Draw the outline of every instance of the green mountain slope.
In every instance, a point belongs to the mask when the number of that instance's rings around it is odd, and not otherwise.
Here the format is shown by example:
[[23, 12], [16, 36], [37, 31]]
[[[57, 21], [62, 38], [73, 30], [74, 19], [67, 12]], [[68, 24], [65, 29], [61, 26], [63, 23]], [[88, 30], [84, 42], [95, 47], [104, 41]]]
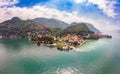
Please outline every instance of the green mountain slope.
[[10, 20], [5, 21], [1, 23], [0, 24], [0, 35], [5, 36], [3, 37], [8, 37], [8, 38], [12, 36], [17, 37], [26, 37], [27, 35], [27, 33], [33, 33], [37, 32], [42, 33], [47, 33], [48, 32], [49, 34], [50, 30], [49, 27], [42, 25], [30, 20], [22, 20], [17, 17], [15, 17]]
[[[89, 23], [83, 23], [84, 24], [92, 31], [95, 33], [100, 34], [98, 33], [102, 33], [91, 24]], [[70, 24], [73, 25], [82, 24], [82, 23], [78, 23], [74, 22]]]
[[83, 35], [87, 35], [88, 34], [95, 33], [89, 29], [86, 25], [87, 24], [81, 23], [80, 23], [76, 25], [72, 25], [66, 28], [62, 31], [61, 30], [61, 35], [72, 34]]

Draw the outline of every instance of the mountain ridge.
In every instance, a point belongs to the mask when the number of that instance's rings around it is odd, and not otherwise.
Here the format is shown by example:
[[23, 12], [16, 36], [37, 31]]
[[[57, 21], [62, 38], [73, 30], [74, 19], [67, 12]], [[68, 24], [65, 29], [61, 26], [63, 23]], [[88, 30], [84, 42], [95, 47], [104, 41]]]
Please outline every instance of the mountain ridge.
[[49, 27], [45, 26], [46, 25], [39, 24], [33, 21], [29, 20], [22, 20], [16, 17], [13, 17], [12, 19], [5, 21], [1, 23], [0, 24], [0, 35], [4, 36], [5, 38], [8, 37], [8, 38], [12, 36], [19, 38], [21, 37], [24, 38], [22, 37], [27, 37], [27, 35], [29, 32], [34, 33], [38, 32], [39, 33], [48, 33], [46, 32], [51, 33]]
[[71, 25], [75, 25], [84, 23], [90, 30], [98, 34], [101, 33], [98, 29], [95, 28], [92, 24], [84, 22], [76, 23], [78, 22], [75, 22], [71, 23]]
[[[9, 20], [3, 21], [5, 22], [0, 23], [0, 35], [5, 35], [7, 38], [7, 36], [9, 37], [11, 35], [17, 35], [22, 37], [26, 37], [27, 33], [30, 32], [37, 32], [41, 34], [42, 34], [42, 30], [44, 33], [55, 33], [53, 34], [62, 33], [60, 32], [65, 33], [72, 33], [79, 34], [77, 33], [82, 34], [94, 33], [92, 32], [96, 33], [100, 33], [100, 31], [95, 28], [92, 24], [86, 23], [78, 23], [74, 22], [70, 25], [66, 23], [56, 19], [54, 19], [41, 18], [43, 23], [38, 23], [42, 21], [36, 22], [34, 21], [30, 19], [31, 20], [23, 20], [17, 17], [14, 17]], [[49, 21], [47, 21], [48, 25], [46, 25], [46, 19]], [[37, 19], [40, 20], [40, 18]], [[62, 23], [62, 27], [61, 25]], [[52, 23], [49, 23], [50, 22]], [[52, 24], [53, 23], [55, 24]], [[58, 24], [59, 23], [61, 24]]]
[[80, 24], [72, 25], [64, 29], [63, 30], [61, 33], [61, 35], [71, 34], [82, 35], [93, 34], [94, 32], [89, 29], [86, 25], [85, 23], [78, 23]]
[[31, 20], [34, 20], [32, 21], [39, 23], [40, 24], [44, 24], [51, 27], [51, 26], [54, 27], [64, 28], [68, 26], [69, 26], [69, 24], [60, 20], [52, 18], [36, 18]]

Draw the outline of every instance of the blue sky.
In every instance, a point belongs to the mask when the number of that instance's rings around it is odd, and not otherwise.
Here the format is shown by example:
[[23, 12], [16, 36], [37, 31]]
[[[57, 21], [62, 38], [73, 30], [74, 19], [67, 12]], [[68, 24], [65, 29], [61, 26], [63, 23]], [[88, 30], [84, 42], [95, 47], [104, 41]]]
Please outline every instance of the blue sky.
[[[15, 6], [22, 7], [31, 7], [38, 4], [43, 5], [45, 5], [49, 7], [58, 9], [64, 11], [70, 11], [68, 12], [75, 10], [81, 11], [81, 12], [85, 13], [96, 12], [102, 14], [102, 10], [97, 7], [100, 5], [95, 4], [91, 4], [87, 5], [88, 1], [87, 3], [87, 0], [83, 0], [83, 1], [82, 3], [76, 3], [75, 0], [22, 0], [18, 0], [20, 1], [16, 4], [15, 5]], [[119, 9], [120, 11], [120, 0], [116, 0], [116, 2], [118, 3], [114, 4], [115, 9], [114, 10], [115, 12], [120, 14]], [[82, 1], [82, 0], [76, 0], [76, 1], [80, 2], [78, 1]], [[113, 1], [115, 0], [111, 0], [111, 2]], [[118, 15], [117, 17], [119, 17]], [[99, 3], [99, 0], [98, 1]]]
[[64, 21], [68, 23], [70, 23], [74, 21], [77, 22], [86, 22], [91, 23], [98, 28], [99, 28], [104, 31], [104, 29], [110, 31], [110, 28], [113, 28], [113, 30], [119, 30], [120, 22], [120, 0], [0, 0], [0, 13], [1, 11], [0, 16], [4, 18], [0, 18], [1, 21], [0, 22], [7, 20], [15, 16], [20, 17], [22, 19], [31, 19], [39, 17], [54, 18]]

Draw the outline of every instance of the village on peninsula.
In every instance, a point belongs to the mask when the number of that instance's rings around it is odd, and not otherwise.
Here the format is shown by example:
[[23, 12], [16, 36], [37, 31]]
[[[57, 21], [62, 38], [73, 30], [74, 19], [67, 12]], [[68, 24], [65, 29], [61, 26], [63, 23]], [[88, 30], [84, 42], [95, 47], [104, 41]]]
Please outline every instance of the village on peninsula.
[[69, 50], [74, 49], [81, 46], [86, 43], [87, 40], [98, 40], [100, 38], [112, 38], [112, 36], [108, 35], [93, 34], [92, 35], [90, 34], [86, 35], [88, 36], [83, 36], [72, 34], [67, 34], [66, 36], [62, 36], [61, 38], [61, 36], [47, 35], [40, 35], [42, 34], [39, 35], [35, 37], [28, 36], [28, 39], [33, 43], [37, 44], [38, 46], [43, 45], [51, 48], [56, 47], [58, 48], [56, 49], [63, 50]]

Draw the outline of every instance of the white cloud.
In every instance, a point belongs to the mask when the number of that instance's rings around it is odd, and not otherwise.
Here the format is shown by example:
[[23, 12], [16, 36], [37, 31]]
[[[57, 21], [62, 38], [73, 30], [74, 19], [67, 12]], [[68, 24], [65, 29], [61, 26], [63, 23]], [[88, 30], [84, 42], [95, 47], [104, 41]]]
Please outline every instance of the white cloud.
[[75, 1], [77, 3], [81, 3], [87, 0], [72, 0]]
[[25, 7], [21, 8], [19, 7], [5, 8], [1, 8], [0, 10], [1, 14], [0, 12], [0, 17], [3, 17], [1, 18], [0, 18], [0, 22], [4, 21], [11, 18], [15, 16], [17, 16], [25, 20], [27, 19], [31, 19], [39, 17], [54, 18], [59, 19], [68, 23], [77, 22], [89, 22], [95, 24], [97, 24], [94, 20], [84, 17], [81, 16], [81, 17], [77, 15], [77, 12], [68, 13], [68, 12], [56, 10], [57, 9], [48, 8], [44, 6], [34, 6], [31, 8]]
[[116, 16], [119, 14], [115, 13], [114, 9], [115, 11], [115, 6], [113, 5], [117, 4], [117, 1], [115, 0], [72, 0], [75, 1], [77, 3], [81, 3], [85, 1], [87, 2], [87, 5], [93, 4], [98, 5], [98, 8], [102, 10], [103, 13], [109, 17], [116, 18]]
[[17, 1], [19, 0], [0, 0], [0, 7], [4, 6], [8, 6], [13, 5], [19, 2]]
[[116, 0], [112, 1], [114, 0], [110, 1], [112, 0], [88, 0], [88, 2], [94, 4], [98, 5], [98, 8], [103, 10], [103, 13], [109, 16], [110, 17], [115, 18], [118, 14], [114, 12], [115, 6], [114, 5], [116, 4]]

